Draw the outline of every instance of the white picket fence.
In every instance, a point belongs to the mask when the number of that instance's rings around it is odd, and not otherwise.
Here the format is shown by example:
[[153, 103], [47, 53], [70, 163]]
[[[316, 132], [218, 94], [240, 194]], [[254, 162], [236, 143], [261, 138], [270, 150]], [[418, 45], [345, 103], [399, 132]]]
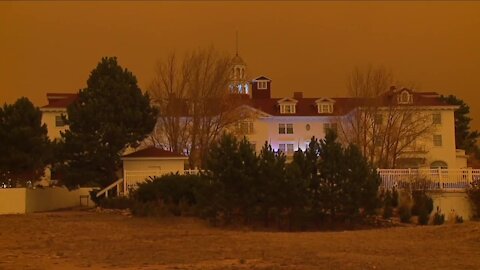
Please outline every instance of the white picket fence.
[[480, 169], [377, 169], [382, 181], [381, 187], [385, 189], [391, 189], [394, 187], [398, 189], [408, 188], [419, 189], [424, 188], [428, 190], [449, 191], [462, 191], [469, 187], [469, 186], [473, 181], [480, 180]]

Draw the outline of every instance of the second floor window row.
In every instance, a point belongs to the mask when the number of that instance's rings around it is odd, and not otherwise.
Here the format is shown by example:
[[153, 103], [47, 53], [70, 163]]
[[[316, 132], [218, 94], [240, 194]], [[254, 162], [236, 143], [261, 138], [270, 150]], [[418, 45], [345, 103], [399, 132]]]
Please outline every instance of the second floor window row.
[[293, 124], [279, 124], [279, 134], [293, 134]]

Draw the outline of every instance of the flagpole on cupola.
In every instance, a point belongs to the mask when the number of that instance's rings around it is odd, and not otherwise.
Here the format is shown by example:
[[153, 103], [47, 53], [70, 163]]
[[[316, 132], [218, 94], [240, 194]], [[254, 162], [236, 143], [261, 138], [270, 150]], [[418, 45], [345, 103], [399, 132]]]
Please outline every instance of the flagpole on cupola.
[[236, 56], [238, 56], [238, 29], [236, 32]]

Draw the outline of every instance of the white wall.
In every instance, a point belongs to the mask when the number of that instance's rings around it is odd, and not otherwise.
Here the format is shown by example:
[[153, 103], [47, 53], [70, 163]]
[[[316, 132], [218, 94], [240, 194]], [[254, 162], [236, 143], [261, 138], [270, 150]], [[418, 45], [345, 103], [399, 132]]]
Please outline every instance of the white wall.
[[66, 125], [62, 127], [57, 127], [56, 124], [56, 116], [61, 116], [62, 114], [66, 114], [66, 110], [65, 109], [61, 110], [60, 109], [52, 110], [48, 110], [42, 109], [42, 124], [46, 124], [47, 126], [48, 132], [48, 136], [51, 140], [55, 139], [60, 138], [60, 131], [65, 131], [69, 127]]
[[[89, 195], [89, 191], [93, 188], [82, 188], [70, 191], [65, 188], [56, 187], [54, 188], [30, 189], [24, 188], [18, 188], [0, 189], [0, 214], [20, 214], [36, 212], [49, 211], [80, 206], [80, 195], [84, 196]], [[88, 206], [95, 206], [94, 202], [88, 199]], [[87, 200], [85, 197], [82, 201], [83, 206], [87, 205]]]
[[142, 182], [150, 176], [159, 176], [165, 174], [178, 172], [183, 174], [184, 168], [185, 159], [127, 159], [123, 161], [124, 167], [124, 174], [125, 184], [124, 188], [127, 190], [134, 187], [138, 183]]
[[[74, 190], [70, 191], [66, 188], [55, 187], [53, 188], [48, 188], [26, 189], [26, 213], [36, 212], [49, 211], [60, 209], [80, 206], [80, 196], [90, 196], [89, 192], [93, 189], [91, 188], [81, 188]], [[88, 205], [91, 206], [95, 206], [94, 202], [88, 199]], [[87, 199], [82, 199], [82, 205], [86, 207]]]
[[[324, 124], [328, 123], [341, 121], [341, 118], [336, 116], [274, 116], [270, 117], [261, 117], [254, 120], [254, 133], [247, 135], [249, 141], [255, 144], [257, 153], [258, 153], [266, 140], [274, 149], [278, 149], [279, 144], [294, 144], [294, 151], [300, 148], [305, 150], [305, 145], [310, 142], [311, 137], [314, 136], [319, 139], [324, 138], [325, 134], [324, 129]], [[425, 135], [424, 138], [418, 138], [416, 144], [425, 146], [427, 153], [419, 154], [414, 155], [426, 159], [425, 166], [429, 167], [431, 163], [438, 160], [446, 162], [449, 168], [463, 168], [464, 161], [457, 159], [455, 144], [454, 119], [454, 110], [450, 108], [448, 109], [440, 109], [432, 107], [424, 109], [423, 113], [430, 115], [434, 113], [441, 113], [442, 123], [436, 126], [432, 132]], [[293, 134], [279, 134], [278, 127], [280, 123], [287, 124], [293, 124]], [[442, 134], [442, 146], [433, 146], [433, 134]], [[310, 125], [310, 130], [306, 129], [307, 124]], [[412, 157], [410, 153], [408, 157]]]
[[[317, 138], [324, 138], [325, 134], [324, 129], [324, 123], [328, 123], [336, 121], [336, 117], [314, 116], [307, 116], [303, 117], [299, 116], [294, 117], [290, 116], [274, 116], [276, 117], [264, 118], [259, 118], [254, 121], [254, 133], [247, 136], [250, 142], [255, 143], [257, 153], [259, 152], [266, 140], [276, 151], [280, 144], [294, 144], [294, 152], [300, 147], [303, 151], [305, 147], [310, 141], [313, 135]], [[279, 124], [293, 124], [293, 134], [279, 134]], [[306, 129], [307, 124], [310, 125], [310, 130]]]
[[433, 215], [439, 206], [441, 213], [445, 215], [446, 220], [448, 220], [450, 212], [454, 211], [457, 215], [462, 217], [465, 220], [469, 220], [472, 218], [473, 212], [468, 196], [465, 192], [437, 192], [429, 194], [433, 198], [434, 205], [434, 209], [431, 215]]
[[[432, 133], [423, 142], [426, 146], [429, 151], [426, 156], [427, 160], [426, 165], [429, 167], [431, 163], [438, 160], [446, 162], [449, 168], [457, 168], [456, 151], [455, 142], [454, 119], [454, 110], [437, 110], [429, 113], [437, 112], [441, 113], [442, 122], [440, 125], [436, 125]], [[438, 147], [433, 145], [433, 134], [442, 134], [442, 146]]]
[[185, 160], [183, 159], [137, 159], [133, 160], [124, 160], [123, 162], [125, 171], [137, 171], [156, 170], [169, 171], [173, 172], [180, 171], [180, 172], [184, 170], [184, 166]]
[[25, 213], [26, 209], [26, 188], [9, 188], [7, 189], [0, 189], [0, 214], [21, 214]]

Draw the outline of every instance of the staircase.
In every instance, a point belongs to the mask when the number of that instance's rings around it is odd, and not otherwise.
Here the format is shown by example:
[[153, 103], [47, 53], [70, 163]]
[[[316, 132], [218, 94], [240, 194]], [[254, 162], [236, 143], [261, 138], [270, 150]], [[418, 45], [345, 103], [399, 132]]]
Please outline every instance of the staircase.
[[103, 189], [96, 194], [96, 195], [97, 198], [105, 194], [106, 199], [107, 198], [109, 197], [109, 192], [112, 190], [116, 188], [116, 197], [121, 196], [125, 194], [124, 187], [124, 179], [122, 178], [116, 181]]

